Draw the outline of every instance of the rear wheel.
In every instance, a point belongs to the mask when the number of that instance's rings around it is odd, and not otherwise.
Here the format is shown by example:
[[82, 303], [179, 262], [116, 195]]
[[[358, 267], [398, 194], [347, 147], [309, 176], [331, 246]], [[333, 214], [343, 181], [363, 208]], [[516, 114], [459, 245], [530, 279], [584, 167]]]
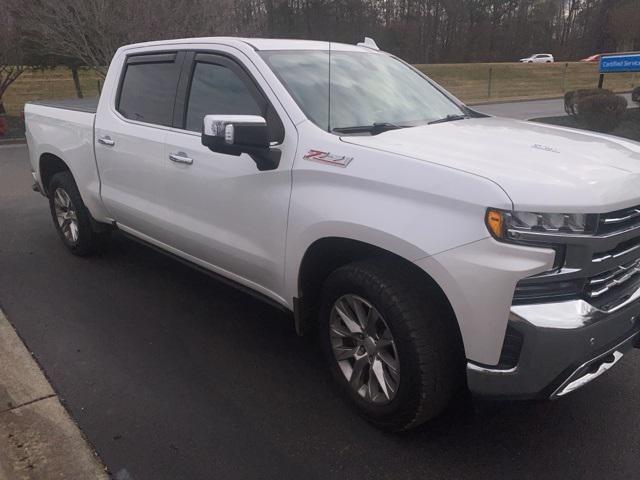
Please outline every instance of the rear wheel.
[[76, 184], [70, 172], [61, 172], [54, 175], [48, 185], [49, 201], [51, 214], [57, 231], [60, 237], [69, 250], [75, 255], [84, 256], [92, 253], [104, 245], [110, 233], [108, 225], [100, 226], [93, 220], [80, 195]]
[[390, 261], [356, 262], [336, 270], [325, 282], [320, 315], [320, 334], [325, 356], [334, 377], [344, 394], [365, 418], [382, 429], [396, 431], [411, 429], [441, 413], [457, 390], [464, 385], [464, 355], [449, 323], [452, 319], [404, 269]]

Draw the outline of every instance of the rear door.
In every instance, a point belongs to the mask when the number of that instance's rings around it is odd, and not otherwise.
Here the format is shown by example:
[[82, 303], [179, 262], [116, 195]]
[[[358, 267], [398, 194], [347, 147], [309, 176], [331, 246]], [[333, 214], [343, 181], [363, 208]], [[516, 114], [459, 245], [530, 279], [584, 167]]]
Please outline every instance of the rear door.
[[147, 54], [136, 54], [126, 57], [116, 94], [108, 108], [99, 108], [96, 120], [95, 149], [101, 180], [101, 197], [110, 214], [120, 226], [162, 241], [169, 240], [167, 216], [166, 179], [166, 165], [164, 153], [164, 144], [168, 130], [172, 124], [175, 99], [183, 61], [185, 56], [184, 52], [175, 51]]
[[[186, 63], [181, 83], [185, 96], [178, 95], [174, 128], [166, 137], [165, 159], [167, 163], [169, 188], [167, 192], [175, 234], [172, 245], [193, 258], [205, 263], [207, 267], [274, 298], [274, 292], [282, 291], [287, 220], [291, 186], [291, 167], [297, 141], [296, 130], [275, 98], [267, 96], [268, 84], [258, 82], [259, 73], [250, 62], [243, 63], [223, 51], [215, 52], [192, 52]], [[210, 114], [229, 115], [259, 115], [266, 118], [273, 148], [281, 151], [280, 165], [274, 171], [259, 171], [249, 155], [236, 156], [212, 152], [201, 143], [203, 117]], [[175, 161], [176, 157], [185, 161]]]

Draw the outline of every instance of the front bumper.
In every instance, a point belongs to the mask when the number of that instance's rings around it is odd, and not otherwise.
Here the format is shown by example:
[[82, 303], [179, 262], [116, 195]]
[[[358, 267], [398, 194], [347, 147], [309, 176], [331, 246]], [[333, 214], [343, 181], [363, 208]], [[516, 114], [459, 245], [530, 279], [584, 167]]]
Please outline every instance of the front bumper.
[[512, 306], [509, 321], [510, 330], [517, 332], [522, 337], [517, 364], [511, 368], [492, 367], [470, 362], [467, 369], [468, 384], [471, 391], [478, 394], [496, 397], [521, 398], [554, 398], [562, 396], [590, 382], [605, 372], [634, 347], [640, 347], [640, 289], [623, 304], [608, 312], [597, 309], [583, 300], [574, 300], [551, 303], [520, 305]]

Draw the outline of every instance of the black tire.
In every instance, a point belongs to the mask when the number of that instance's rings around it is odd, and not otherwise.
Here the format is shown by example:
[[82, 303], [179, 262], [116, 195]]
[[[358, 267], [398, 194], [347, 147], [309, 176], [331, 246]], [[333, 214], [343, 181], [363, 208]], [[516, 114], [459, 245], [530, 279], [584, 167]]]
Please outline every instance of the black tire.
[[[464, 352], [455, 320], [448, 310], [425, 285], [424, 278], [393, 261], [372, 260], [367, 262], [356, 262], [340, 268], [331, 274], [325, 281], [319, 315], [319, 333], [324, 353], [330, 369], [342, 392], [367, 420], [383, 430], [392, 431], [402, 431], [414, 428], [438, 415], [444, 410], [456, 393], [464, 387]], [[349, 294], [364, 298], [380, 313], [392, 334], [399, 359], [400, 377], [395, 394], [388, 403], [378, 404], [364, 398], [352, 388], [334, 356], [330, 331], [331, 312], [337, 300]]]
[[[103, 248], [110, 234], [110, 226], [98, 224], [92, 218], [90, 213], [83, 202], [74, 179], [70, 172], [66, 171], [57, 173], [52, 177], [47, 187], [50, 209], [55, 228], [66, 247], [75, 255], [82, 256], [87, 256]], [[77, 230], [75, 240], [66, 236], [57, 218], [55, 195], [60, 189], [62, 195], [67, 194], [75, 214]]]

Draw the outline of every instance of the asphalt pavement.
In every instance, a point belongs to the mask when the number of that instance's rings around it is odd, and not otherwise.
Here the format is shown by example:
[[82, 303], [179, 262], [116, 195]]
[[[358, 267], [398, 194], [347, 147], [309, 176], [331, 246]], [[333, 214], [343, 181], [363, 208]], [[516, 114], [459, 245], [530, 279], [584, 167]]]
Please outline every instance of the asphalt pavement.
[[640, 355], [635, 350], [606, 375], [576, 393], [555, 402], [495, 403], [461, 397], [443, 416], [416, 431], [401, 435], [383, 434], [364, 422], [338, 397], [313, 338], [297, 338], [290, 320], [274, 309], [150, 249], [117, 235], [109, 250], [93, 258], [76, 258], [65, 250], [52, 225], [46, 200], [32, 191], [25, 146], [0, 146], [0, 305], [45, 372], [56, 393], [116, 479], [343, 479], [490, 479], [495, 478], [636, 479], [640, 468]]

